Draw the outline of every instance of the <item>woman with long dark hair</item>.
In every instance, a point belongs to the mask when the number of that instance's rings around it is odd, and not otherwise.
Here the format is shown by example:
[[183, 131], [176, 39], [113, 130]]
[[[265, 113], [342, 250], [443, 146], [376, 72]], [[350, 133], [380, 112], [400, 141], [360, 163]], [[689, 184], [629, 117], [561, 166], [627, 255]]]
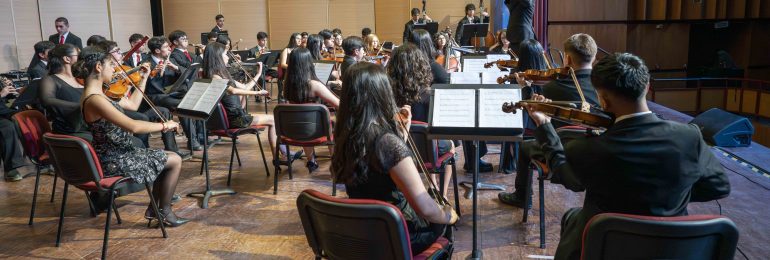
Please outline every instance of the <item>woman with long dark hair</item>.
[[434, 60], [438, 54], [435, 48], [431, 37], [428, 31], [422, 29], [418, 29], [412, 31], [411, 37], [408, 38], [409, 42], [415, 44], [426, 56], [430, 62], [431, 71], [433, 76], [433, 84], [449, 84], [449, 75], [443, 67]]
[[314, 34], [312, 34], [308, 36], [305, 48], [309, 51], [311, 55], [314, 60], [319, 60], [323, 59], [322, 47], [323, 39], [320, 35]]
[[[339, 107], [339, 99], [318, 79], [316, 75], [311, 52], [305, 48], [297, 48], [289, 55], [289, 66], [287, 70], [287, 77], [285, 81], [285, 93], [284, 95], [289, 102], [294, 104], [315, 103], [320, 100], [335, 108]], [[306, 166], [311, 173], [318, 168], [318, 164], [315, 158], [314, 147], [303, 147], [305, 153], [308, 159]], [[311, 35], [308, 39], [308, 46], [310, 46], [314, 37]], [[333, 151], [333, 146], [330, 146], [330, 151]]]
[[[79, 68], [80, 77], [85, 78], [86, 84], [81, 101], [84, 121], [90, 126], [90, 130], [93, 136], [92, 144], [101, 164], [105, 177], [120, 176], [132, 177], [135, 182], [142, 183], [154, 182], [153, 195], [159, 202], [161, 221], [168, 226], [179, 226], [190, 221], [179, 217], [172, 212], [171, 203], [181, 168], [181, 157], [173, 152], [165, 152], [159, 149], [137, 148], [133, 145], [132, 134], [139, 133], [164, 132], [178, 128], [178, 123], [170, 120], [163, 123], [156, 123], [131, 119], [123, 113], [123, 108], [138, 108], [142, 101], [142, 95], [137, 94], [115, 101], [107, 97], [103, 92], [103, 87], [112, 80], [115, 66], [117, 66], [108, 53], [98, 47], [91, 46], [83, 49], [75, 66]], [[143, 65], [145, 69], [138, 87], [143, 90], [147, 81], [150, 69], [148, 65]], [[145, 217], [151, 221], [157, 218], [150, 204], [145, 213]]]
[[49, 52], [49, 60], [48, 64], [49, 72], [48, 76], [44, 77], [40, 84], [40, 98], [43, 104], [51, 111], [53, 116], [52, 129], [54, 133], [64, 134], [77, 136], [90, 141], [92, 137], [86, 126], [82, 121], [80, 105], [79, 101], [85, 87], [76, 80], [73, 70], [73, 66], [78, 60], [79, 51], [77, 47], [69, 44], [62, 44], [57, 46]]
[[281, 68], [285, 69], [288, 68], [288, 56], [294, 48], [300, 47], [300, 46], [303, 42], [303, 37], [298, 33], [293, 33], [290, 37], [288, 42], [287, 47], [282, 50], [279, 60], [279, 64]]
[[509, 50], [514, 49], [512, 48], [517, 46], [510, 46], [510, 42], [507, 38], [506, 33], [507, 35], [506, 30], [499, 30], [495, 35], [495, 44], [491, 46], [490, 47], [489, 49], [490, 53], [501, 54], [509, 54]]
[[[397, 106], [402, 107], [407, 105], [411, 107], [412, 119], [418, 121], [427, 122], [428, 120], [431, 85], [433, 78], [431, 71], [430, 62], [426, 55], [411, 43], [407, 43], [395, 49], [386, 70], [389, 77], [395, 100]], [[439, 155], [454, 150], [454, 144], [448, 140], [438, 140], [438, 151]], [[450, 167], [444, 167], [445, 172], [444, 179], [443, 196], [445, 196], [452, 176]], [[430, 178], [433, 178], [435, 183], [439, 183], [436, 179], [436, 175], [432, 174]]]
[[[407, 134], [395, 119], [399, 110], [395, 103], [388, 76], [380, 65], [363, 62], [352, 66], [343, 74], [343, 93], [338, 112], [334, 135], [336, 145], [331, 170], [336, 182], [345, 184], [347, 193], [350, 198], [375, 199], [389, 202], [400, 209], [407, 224], [413, 254], [424, 250], [441, 236], [446, 224], [453, 224], [459, 219], [451, 206], [441, 207], [431, 198], [423, 184], [408, 147], [404, 141]], [[406, 119], [407, 123], [411, 117], [410, 113]], [[408, 107], [400, 108], [408, 111]]]

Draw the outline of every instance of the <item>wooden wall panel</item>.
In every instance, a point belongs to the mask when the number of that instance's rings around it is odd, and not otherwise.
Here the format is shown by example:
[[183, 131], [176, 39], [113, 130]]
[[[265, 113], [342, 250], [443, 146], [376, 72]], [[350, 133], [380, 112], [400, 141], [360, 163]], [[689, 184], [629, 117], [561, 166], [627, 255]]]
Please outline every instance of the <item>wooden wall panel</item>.
[[746, 18], [747, 16], [747, 0], [729, 0], [731, 1], [726, 1], [727, 5], [727, 17], [733, 19], [739, 19]]
[[409, 9], [410, 11], [410, 3], [407, 1], [375, 0], [375, 28], [372, 30], [377, 34], [381, 41], [391, 41], [401, 46], [403, 39], [403, 33], [404, 25], [410, 18]]
[[682, 7], [682, 19], [700, 19], [704, 17], [705, 0], [702, 0], [702, 2], [699, 2], [687, 0], [683, 0]]
[[43, 39], [48, 39], [49, 35], [56, 33], [54, 22], [57, 17], [66, 17], [70, 25], [70, 32], [81, 38], [85, 48], [87, 39], [92, 35], [101, 35], [111, 40], [107, 8], [107, 1], [103, 0], [70, 0], [66, 1], [48, 0], [39, 0], [40, 21], [42, 29]]
[[748, 0], [747, 6], [747, 10], [746, 16], [749, 18], [759, 18], [760, 16], [761, 11], [760, 6], [762, 1], [765, 1], [763, 0]]
[[768, 43], [770, 43], [770, 24], [766, 23], [753, 23], [750, 27], [750, 46], [749, 53], [750, 53], [748, 66], [766, 66], [770, 65], [770, 48], [768, 48]]
[[13, 6], [13, 15], [18, 56], [18, 68], [27, 68], [34, 55], [34, 44], [42, 40], [42, 39], [37, 1], [17, 0], [12, 1]]
[[647, 0], [646, 3], [648, 5], [646, 19], [649, 20], [665, 20], [667, 12], [667, 0]]
[[287, 45], [290, 35], [295, 32], [307, 32], [311, 34], [316, 33], [327, 27], [329, 18], [328, 14], [329, 0], [295, 0], [291, 1], [281, 0], [269, 0], [268, 6], [269, 8], [269, 25], [272, 38], [271, 40], [273, 49], [280, 49]]
[[734, 89], [728, 89], [726, 94], [727, 96], [726, 100], [725, 109], [726, 111], [735, 112], [737, 113], [739, 109], [740, 104], [740, 100], [737, 95], [739, 95], [737, 89], [732, 88]]
[[623, 24], [598, 24], [594, 25], [586, 24], [581, 25], [549, 25], [548, 30], [549, 40], [553, 47], [559, 49], [563, 49], [563, 42], [570, 36], [577, 33], [585, 33], [591, 35], [594, 39], [598, 46], [606, 50], [610, 53], [624, 51], [626, 50], [627, 32], [627, 25]]
[[128, 40], [131, 34], [136, 33], [151, 36], [153, 32], [152, 27], [152, 22], [150, 2], [148, 1], [132, 1], [110, 0], [110, 10], [112, 21], [112, 37], [113, 41], [117, 42], [120, 48], [124, 51], [128, 51], [131, 47]]
[[[268, 32], [267, 0], [220, 0], [221, 14], [225, 15], [225, 26], [233, 42], [243, 39], [243, 41], [237, 46], [241, 49], [246, 49], [256, 46], [257, 42], [256, 34], [261, 31]], [[212, 23], [210, 27], [214, 27], [213, 15], [210, 20]], [[201, 38], [198, 35], [196, 39]]]
[[5, 71], [19, 68], [19, 61], [17, 56], [17, 52], [13, 19], [11, 1], [0, 1], [0, 71]]
[[760, 96], [760, 101], [759, 103], [760, 105], [758, 114], [766, 118], [770, 118], [770, 94], [766, 93], [761, 93]]
[[677, 69], [684, 68], [688, 61], [689, 37], [689, 30], [690, 26], [687, 24], [669, 24], [665, 25], [645, 24], [639, 24], [637, 25], [629, 25], [628, 34], [628, 51], [637, 55], [644, 59], [650, 69]]
[[682, 1], [684, 0], [669, 0], [668, 3], [668, 8], [667, 15], [668, 19], [674, 20], [678, 20], [681, 19], [682, 15]]
[[[627, 20], [628, 16], [629, 4], [629, 0], [595, 0], [591, 1], [581, 0], [549, 0], [549, 21], [610, 21]], [[633, 1], [642, 1], [640, 0], [630, 0]]]
[[696, 102], [697, 92], [694, 90], [682, 90], [680, 91], [661, 91], [656, 93], [655, 98], [655, 103], [657, 103], [672, 109], [682, 112], [692, 112], [696, 111]]
[[362, 28], [367, 27], [374, 30], [375, 26], [375, 15], [374, 0], [331, 0], [329, 3], [329, 16], [328, 27], [329, 29], [338, 28], [343, 31], [343, 37], [352, 36], [360, 36]]
[[[200, 33], [209, 32], [215, 25], [214, 17], [219, 13], [218, 1], [204, 0], [162, 0], [162, 6], [164, 25], [164, 32], [166, 36], [174, 30], [181, 30], [187, 33], [191, 44], [195, 44], [200, 43]], [[229, 27], [226, 18], [225, 28]]]
[[744, 90], [742, 94], [743, 100], [742, 104], [741, 105], [741, 112], [744, 113], [751, 114], [755, 114], [755, 112], [757, 108], [757, 101], [758, 95], [759, 93], [755, 90]]
[[705, 111], [711, 108], [717, 108], [724, 109], [725, 104], [725, 93], [726, 93], [724, 89], [702, 89], [701, 92], [700, 104], [699, 111]]

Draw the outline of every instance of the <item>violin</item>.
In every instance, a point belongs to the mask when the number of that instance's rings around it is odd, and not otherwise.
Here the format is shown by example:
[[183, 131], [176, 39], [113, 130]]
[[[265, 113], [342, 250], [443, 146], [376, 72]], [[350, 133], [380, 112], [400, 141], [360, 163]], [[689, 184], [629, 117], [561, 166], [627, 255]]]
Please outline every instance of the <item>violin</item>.
[[[137, 73], [145, 68], [141, 65], [133, 68], [125, 65], [120, 65], [114, 68], [115, 76], [109, 84], [103, 91], [105, 95], [114, 100], [118, 100], [125, 96], [129, 89], [134, 85], [139, 84], [142, 78], [141, 74]], [[126, 73], [119, 73], [124, 72]]]
[[498, 84], [503, 84], [507, 82], [516, 82], [515, 76], [517, 75], [522, 78], [533, 81], [541, 83], [548, 81], [559, 79], [565, 77], [570, 76], [570, 68], [565, 67], [563, 68], [557, 68], [553, 69], [541, 70], [530, 69], [523, 72], [514, 73], [501, 77], [497, 79]]
[[534, 107], [534, 109], [543, 113], [557, 120], [570, 124], [581, 126], [589, 129], [602, 130], [609, 128], [614, 122], [614, 118], [602, 112], [597, 113], [580, 110], [575, 108], [576, 106], [571, 102], [544, 102], [528, 100], [524, 100], [515, 103], [507, 102], [502, 105], [502, 111], [506, 113], [514, 113], [515, 115], [517, 109], [522, 109], [525, 104]]
[[513, 59], [509, 60], [499, 60], [492, 62], [486, 63], [484, 64], [484, 68], [490, 68], [495, 65], [499, 68], [514, 68], [518, 67], [518, 59]]

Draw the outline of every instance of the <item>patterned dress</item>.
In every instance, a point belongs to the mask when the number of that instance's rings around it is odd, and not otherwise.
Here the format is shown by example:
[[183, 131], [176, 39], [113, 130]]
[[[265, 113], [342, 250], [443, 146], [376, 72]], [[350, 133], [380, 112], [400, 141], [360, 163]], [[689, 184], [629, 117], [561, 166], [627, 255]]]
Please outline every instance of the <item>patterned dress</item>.
[[[103, 172], [105, 177], [120, 176], [132, 177], [137, 183], [153, 182], [162, 171], [168, 158], [164, 151], [158, 149], [138, 148], [133, 145], [133, 135], [113, 123], [101, 118], [95, 121], [88, 124], [93, 135], [93, 139], [92, 144], [99, 158]], [[110, 100], [113, 106], [123, 113], [123, 108], [119, 106], [117, 102]], [[93, 97], [93, 94], [85, 99]]]

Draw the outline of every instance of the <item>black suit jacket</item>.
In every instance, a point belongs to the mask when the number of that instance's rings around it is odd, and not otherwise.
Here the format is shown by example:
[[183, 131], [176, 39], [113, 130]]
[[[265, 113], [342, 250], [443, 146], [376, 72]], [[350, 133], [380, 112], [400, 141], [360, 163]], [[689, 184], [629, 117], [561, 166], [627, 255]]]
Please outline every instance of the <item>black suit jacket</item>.
[[197, 56], [192, 53], [187, 52], [190, 56], [189, 60], [183, 51], [178, 49], [174, 49], [170, 55], [170, 57], [169, 57], [172, 62], [180, 67], [180, 73], [191, 66], [193, 64], [191, 63], [196, 63], [198, 62], [196, 58]]
[[450, 75], [443, 66], [442, 66], [433, 60], [430, 60], [431, 71], [433, 76], [433, 84], [449, 84], [450, 82]]
[[536, 129], [535, 136], [542, 148], [547, 162], [553, 174], [552, 182], [561, 184], [573, 191], [586, 191], [583, 208], [566, 223], [556, 253], [556, 259], [577, 259], [580, 255], [582, 232], [588, 220], [596, 214], [610, 212], [655, 216], [676, 216], [687, 215], [687, 203], [692, 202], [702, 202], [726, 197], [731, 189], [723, 168], [703, 140], [698, 127], [660, 119], [653, 113], [626, 119], [616, 123], [600, 136], [572, 140], [564, 148], [551, 124], [544, 124]]
[[[165, 71], [162, 77], [160, 73], [155, 76], [148, 79], [145, 91], [147, 95], [152, 95], [165, 94], [165, 88], [171, 85], [175, 82], [179, 75], [180, 74], [170, 68], [166, 67]], [[154, 69], [158, 63], [155, 62], [151, 55], [148, 55], [146, 61], [150, 62], [152, 68]], [[167, 62], [171, 62], [170, 58]], [[182, 69], [180, 66], [180, 70]]]
[[[462, 46], [467, 46], [471, 45], [471, 39], [469, 38], [463, 38], [463, 25], [468, 24], [469, 20], [467, 16], [464, 17], [464, 18], [459, 21], [456, 29], [455, 40]], [[487, 16], [482, 19], [477, 16], [473, 17], [473, 24], [484, 23], [489, 23], [489, 17]], [[479, 35], [479, 37], [484, 37], [487, 35]]]
[[48, 73], [47, 65], [45, 65], [42, 61], [38, 61], [34, 66], [29, 68], [28, 71], [29, 78], [32, 80], [36, 79], [40, 79], [47, 75]]
[[218, 34], [222, 32], [227, 32], [227, 30], [220, 30], [219, 27], [215, 25], [211, 30], [211, 32], [216, 32]]
[[[79, 37], [75, 35], [71, 32], [69, 32], [69, 33], [65, 39], [65, 43], [71, 44], [81, 49], [83, 48], [82, 41]], [[58, 33], [57, 34], [53, 34], [49, 36], [49, 41], [54, 43], [58, 45], [59, 43], [59, 39], [60, 37]]]
[[[411, 34], [413, 30], [415, 24], [413, 20], [410, 19], [405, 25], [404, 27], [403, 36], [403, 43], [406, 43], [411, 36]], [[426, 23], [426, 20], [422, 18], [419, 18], [417, 23], [422, 24]]]
[[340, 71], [341, 75], [340, 76], [344, 75], [344, 74], [347, 70], [350, 67], [356, 63], [358, 62], [352, 57], [346, 55], [343, 59], [343, 60]]
[[130, 67], [135, 67], [142, 63], [143, 62], [148, 61], [146, 60], [150, 58], [149, 55], [150, 54], [143, 53], [139, 53], [139, 60], [135, 60], [136, 52], [135, 54], [123, 63], [126, 65]]
[[535, 38], [533, 27], [534, 12], [535, 6], [534, 0], [506, 0], [506, 4], [510, 11], [510, 15], [506, 37], [511, 42], [511, 46], [518, 48], [520, 43], [526, 40]]
[[[563, 77], [559, 79], [551, 81], [542, 87], [542, 95], [549, 99], [556, 101], [580, 101], [580, 96], [571, 77]], [[584, 70], [578, 70], [574, 72], [581, 88], [587, 103], [593, 107], [599, 107], [598, 97], [596, 91], [592, 85], [590, 78], [592, 70], [588, 69]], [[554, 122], [554, 126], [557, 128], [566, 125], [559, 122]]]

